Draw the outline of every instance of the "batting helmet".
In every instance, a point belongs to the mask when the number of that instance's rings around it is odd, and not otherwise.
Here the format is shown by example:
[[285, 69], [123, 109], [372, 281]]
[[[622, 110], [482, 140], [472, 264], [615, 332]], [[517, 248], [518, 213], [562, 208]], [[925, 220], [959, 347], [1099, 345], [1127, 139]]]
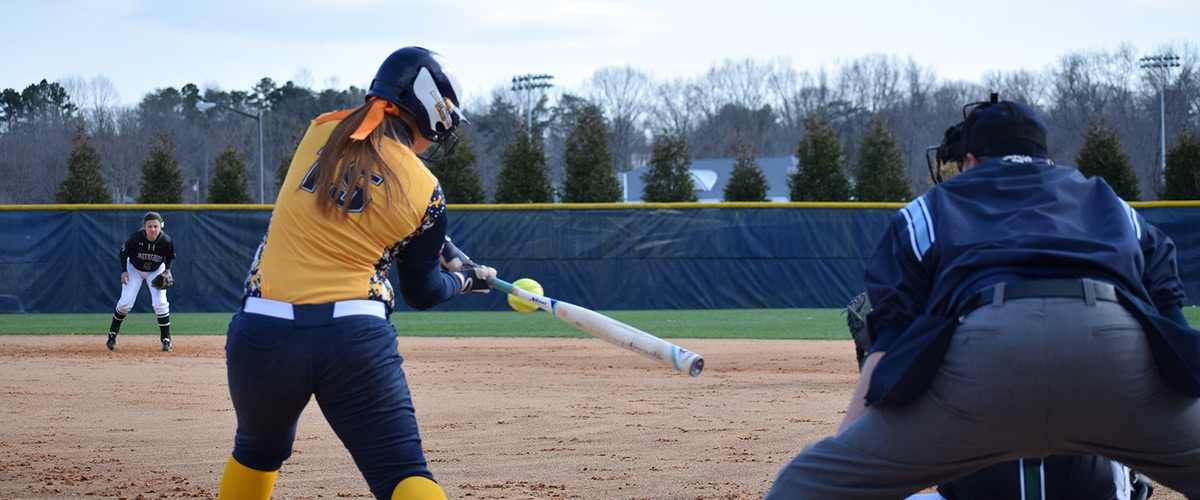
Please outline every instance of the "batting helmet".
[[461, 122], [466, 121], [460, 110], [461, 100], [461, 88], [444, 56], [420, 47], [405, 47], [395, 51], [385, 59], [373, 79], [367, 94], [392, 102], [412, 115], [417, 123], [418, 131], [425, 139], [439, 144], [447, 139], [454, 138], [453, 132]]

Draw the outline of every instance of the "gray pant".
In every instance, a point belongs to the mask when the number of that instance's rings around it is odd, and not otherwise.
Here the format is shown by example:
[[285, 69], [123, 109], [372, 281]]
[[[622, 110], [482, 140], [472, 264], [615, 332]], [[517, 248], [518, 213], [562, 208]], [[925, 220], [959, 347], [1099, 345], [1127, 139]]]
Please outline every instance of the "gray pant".
[[1193, 500], [1200, 500], [1200, 399], [1186, 397], [1166, 385], [1152, 357], [1140, 325], [1117, 303], [1100, 301], [1089, 305], [1083, 299], [1036, 298], [1012, 300], [996, 306], [985, 306], [968, 314], [954, 335], [947, 354], [928, 390], [911, 404], [897, 408], [873, 408], [842, 433], [814, 444], [782, 469], [766, 499], [844, 500], [857, 499], [902, 499], [926, 487], [942, 483], [999, 461], [1050, 455], [1102, 455], [1125, 464]]

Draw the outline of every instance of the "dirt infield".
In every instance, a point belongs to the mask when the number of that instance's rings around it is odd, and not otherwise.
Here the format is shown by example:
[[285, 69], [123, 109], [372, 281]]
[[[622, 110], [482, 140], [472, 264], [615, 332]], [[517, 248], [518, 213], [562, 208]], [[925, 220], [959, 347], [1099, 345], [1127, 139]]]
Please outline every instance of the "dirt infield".
[[[677, 343], [705, 355], [707, 366], [702, 376], [692, 379], [601, 341], [592, 339], [399, 339], [431, 468], [450, 498], [491, 499], [554, 498], [605, 499], [761, 499], [777, 472], [804, 444], [832, 433], [857, 377], [850, 341], [681, 340]], [[222, 336], [177, 336], [175, 352], [161, 353], [156, 336], [123, 336], [115, 353], [104, 349], [104, 336], [0, 337], [0, 499], [97, 498], [215, 498], [220, 474], [231, 447], [235, 421], [226, 387]], [[366, 486], [314, 403], [302, 415], [293, 457], [283, 466], [273, 499], [371, 498]], [[1154, 498], [1182, 500], [1182, 495], [1159, 488]]]

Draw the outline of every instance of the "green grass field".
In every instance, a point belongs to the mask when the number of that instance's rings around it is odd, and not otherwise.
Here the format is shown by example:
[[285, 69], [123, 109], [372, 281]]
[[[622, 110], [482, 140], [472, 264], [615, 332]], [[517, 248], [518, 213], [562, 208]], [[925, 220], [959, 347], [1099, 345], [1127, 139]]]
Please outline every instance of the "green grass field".
[[[609, 316], [663, 338], [795, 339], [849, 339], [842, 309], [724, 309], [720, 310], [660, 310], [603, 312]], [[508, 311], [495, 312], [405, 312], [394, 314], [392, 320], [401, 335], [433, 337], [584, 337], [588, 335], [540, 311], [524, 314]], [[0, 335], [104, 334], [107, 330], [112, 314], [26, 314], [0, 315]], [[232, 313], [172, 313], [172, 333], [176, 335], [224, 335]], [[133, 313], [126, 320], [121, 334], [158, 334], [153, 313]], [[1200, 307], [1187, 307], [1183, 313], [1193, 325], [1200, 324]]]
[[[841, 309], [766, 309], [760, 310], [730, 309], [724, 310], [611, 311], [604, 314], [661, 337], [672, 338], [816, 339], [849, 339]], [[394, 314], [392, 320], [401, 335], [437, 337], [585, 337], [589, 335], [541, 311], [523, 314], [511, 311], [492, 312], [405, 312]], [[0, 315], [0, 335], [102, 334], [106, 332], [112, 314], [22, 314], [18, 315]], [[172, 335], [224, 335], [232, 313], [172, 313]], [[150, 313], [132, 313], [122, 326], [122, 334], [158, 334], [154, 316]]]

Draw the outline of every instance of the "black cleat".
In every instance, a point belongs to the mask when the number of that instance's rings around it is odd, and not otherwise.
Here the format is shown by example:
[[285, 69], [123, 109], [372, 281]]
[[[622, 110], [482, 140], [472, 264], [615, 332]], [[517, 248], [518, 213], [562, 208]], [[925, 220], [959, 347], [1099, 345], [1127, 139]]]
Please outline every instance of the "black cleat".
[[162, 351], [167, 352], [172, 351], [173, 347], [172, 348], [172, 343], [170, 338], [161, 339], [162, 345]]
[[116, 346], [116, 340], [117, 334], [114, 332], [109, 332], [108, 335], [106, 345], [109, 350], [114, 350]]

